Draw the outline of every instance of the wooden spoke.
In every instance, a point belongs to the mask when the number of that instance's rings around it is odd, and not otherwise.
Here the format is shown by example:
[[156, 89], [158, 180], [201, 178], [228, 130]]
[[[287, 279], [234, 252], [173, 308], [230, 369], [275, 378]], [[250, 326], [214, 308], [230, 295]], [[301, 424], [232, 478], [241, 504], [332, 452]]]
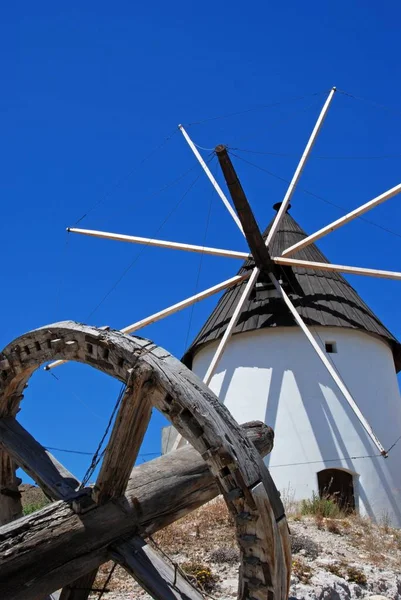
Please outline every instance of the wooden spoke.
[[202, 594], [193, 587], [170, 562], [167, 562], [163, 555], [154, 548], [150, 546], [139, 536], [135, 536], [128, 541], [118, 545], [118, 547], [112, 549], [111, 554], [114, 560], [119, 564], [149, 593], [152, 598], [156, 598], [162, 600], [203, 600]]
[[102, 466], [93, 491], [93, 497], [98, 504], [102, 504], [112, 498], [119, 498], [124, 492], [150, 420], [152, 408], [151, 397], [155, 394], [159, 393], [154, 383], [152, 385], [152, 369], [145, 363], [140, 363], [131, 370], [130, 381], [125, 391], [111, 436], [103, 461]]
[[4, 525], [22, 516], [22, 509], [21, 496], [18, 487], [21, 482], [21, 480], [16, 477], [16, 466], [9, 453], [0, 448], [0, 525]]
[[[48, 506], [26, 517], [23, 522], [17, 521], [0, 528], [0, 596], [2, 600], [36, 600], [37, 596], [60, 588], [76, 578], [83, 577], [109, 559], [106, 546], [117, 542], [121, 535], [134, 535], [138, 527], [149, 536], [219, 495], [221, 491], [215, 479], [200, 455], [190, 445], [133, 469], [124, 498], [114, 503], [106, 503], [80, 515], [75, 514], [67, 503], [60, 503]], [[251, 422], [242, 427], [249, 440], [263, 456], [271, 452], [273, 445], [273, 431], [261, 422]], [[24, 553], [23, 546], [27, 535], [31, 541], [31, 546], [35, 551]], [[30, 581], [30, 596], [28, 596], [21, 573]], [[69, 600], [74, 596], [65, 596]]]
[[57, 500], [64, 499], [68, 499], [79, 485], [79, 481], [49, 452], [40, 444], [12, 417], [0, 419], [0, 442], [7, 450], [14, 460], [25, 472], [31, 476], [47, 495]]
[[64, 587], [59, 597], [59, 600], [87, 600], [87, 599], [91, 592], [98, 572], [97, 568], [79, 578], [72, 583]]

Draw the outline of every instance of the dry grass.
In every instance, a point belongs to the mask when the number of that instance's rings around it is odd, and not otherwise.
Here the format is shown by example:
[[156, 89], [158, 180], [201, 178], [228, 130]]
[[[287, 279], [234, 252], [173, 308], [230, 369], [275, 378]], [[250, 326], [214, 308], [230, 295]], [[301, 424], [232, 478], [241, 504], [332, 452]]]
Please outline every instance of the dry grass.
[[292, 572], [301, 582], [305, 584], [309, 583], [313, 575], [313, 571], [311, 567], [303, 560], [299, 558], [292, 561]]
[[[203, 506], [189, 515], [179, 520], [152, 536], [156, 542], [191, 577], [207, 590], [214, 588], [217, 583], [217, 578], [214, 572], [214, 568], [209, 562], [220, 562], [216, 559], [215, 550], [223, 548], [225, 553], [230, 560], [221, 560], [228, 563], [232, 561], [232, 553], [228, 554], [231, 548], [238, 552], [232, 518], [223, 499], [219, 498]], [[141, 594], [140, 589], [121, 567], [117, 567], [107, 588], [120, 592], [138, 592], [138, 598]], [[101, 589], [108, 576], [112, 563], [106, 563], [99, 569], [99, 573], [94, 585], [94, 589]], [[90, 597], [94, 599], [98, 596], [94, 594]]]
[[169, 549], [169, 552], [177, 553], [184, 552], [201, 544], [211, 550], [217, 547], [223, 546], [236, 547], [235, 530], [232, 518], [223, 499], [218, 498], [209, 503], [157, 533], [154, 537], [157, 542], [163, 547]]
[[382, 525], [376, 525], [369, 519], [355, 515], [352, 519], [349, 519], [346, 531], [349, 541], [357, 548], [359, 552], [363, 552], [368, 560], [373, 564], [380, 567], [388, 567], [397, 570], [401, 570], [401, 557], [400, 553], [401, 547], [401, 530], [391, 528], [388, 524]]

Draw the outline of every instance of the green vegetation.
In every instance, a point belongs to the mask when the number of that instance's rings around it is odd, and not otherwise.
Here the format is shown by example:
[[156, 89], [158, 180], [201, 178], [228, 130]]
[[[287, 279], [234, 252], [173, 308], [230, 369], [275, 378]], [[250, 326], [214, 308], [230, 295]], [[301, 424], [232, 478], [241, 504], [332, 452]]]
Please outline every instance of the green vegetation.
[[48, 504], [49, 504], [49, 500], [44, 500], [40, 502], [34, 502], [27, 504], [26, 503], [23, 507], [23, 515], [25, 516], [35, 512], [39, 510]]
[[312, 515], [324, 518], [334, 518], [336, 519], [345, 518], [345, 514], [336, 501], [334, 497], [328, 495], [321, 497], [317, 494], [313, 492], [312, 499], [302, 500], [300, 509], [302, 515]]

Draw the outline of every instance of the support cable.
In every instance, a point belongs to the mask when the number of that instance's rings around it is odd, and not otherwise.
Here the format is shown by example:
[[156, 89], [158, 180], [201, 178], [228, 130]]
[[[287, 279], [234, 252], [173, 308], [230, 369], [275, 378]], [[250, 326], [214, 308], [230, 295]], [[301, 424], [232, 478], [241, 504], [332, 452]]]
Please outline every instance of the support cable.
[[[117, 280], [86, 318], [86, 322], [89, 320], [112, 293], [116, 289], [119, 284], [134, 266], [145, 251], [149, 246], [149, 244], [144, 244], [140, 251], [136, 254], [133, 260], [126, 268], [121, 274]], [[167, 215], [161, 224], [157, 229], [152, 236], [153, 237], [157, 236], [172, 215], [178, 208], [184, 199], [195, 185], [200, 177], [200, 172], [189, 186], [173, 208]]]
[[[233, 152], [229, 153], [233, 156], [255, 168], [264, 172], [277, 179], [286, 183], [291, 183], [287, 179], [280, 176], [263, 167], [244, 158], [238, 155]], [[298, 184], [297, 188], [304, 193], [309, 195], [324, 202], [341, 210], [348, 212], [348, 209], [321, 196], [299, 185]], [[401, 233], [399, 233], [362, 216], [358, 216], [357, 218], [371, 225], [399, 238], [401, 238]]]
[[109, 432], [115, 416], [118, 409], [120, 405], [126, 389], [126, 384], [123, 384], [120, 389], [118, 396], [106, 427], [101, 439], [95, 452], [93, 455], [91, 463], [86, 472], [78, 489], [84, 488], [89, 481], [93, 474], [96, 468], [103, 457], [106, 449], [102, 449], [103, 444]]
[[199, 125], [208, 122], [227, 118], [241, 115], [274, 107], [289, 103], [298, 101], [315, 96], [319, 96], [327, 93], [327, 89], [322, 91], [313, 93], [301, 96], [295, 97], [265, 105], [260, 105], [255, 107], [242, 110], [212, 117], [206, 118], [205, 119], [184, 124], [185, 127], [189, 127], [193, 125]]
[[118, 188], [126, 181], [152, 156], [160, 149], [177, 133], [177, 129], [176, 128], [167, 136], [163, 140], [163, 141], [154, 148], [131, 169], [126, 175], [119, 178], [109, 191], [105, 193], [103, 197], [96, 202], [74, 223], [74, 227], [83, 220], [96, 208], [103, 203], [106, 199], [110, 197], [113, 192]]

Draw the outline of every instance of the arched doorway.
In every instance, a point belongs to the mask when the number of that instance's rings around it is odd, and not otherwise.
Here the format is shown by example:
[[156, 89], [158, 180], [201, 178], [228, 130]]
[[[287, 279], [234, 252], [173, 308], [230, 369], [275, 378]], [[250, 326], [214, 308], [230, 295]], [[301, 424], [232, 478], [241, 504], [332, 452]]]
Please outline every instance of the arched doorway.
[[344, 470], [338, 469], [325, 469], [317, 473], [319, 492], [320, 497], [329, 496], [334, 498], [342, 509], [349, 511], [355, 510], [354, 482], [352, 474]]

